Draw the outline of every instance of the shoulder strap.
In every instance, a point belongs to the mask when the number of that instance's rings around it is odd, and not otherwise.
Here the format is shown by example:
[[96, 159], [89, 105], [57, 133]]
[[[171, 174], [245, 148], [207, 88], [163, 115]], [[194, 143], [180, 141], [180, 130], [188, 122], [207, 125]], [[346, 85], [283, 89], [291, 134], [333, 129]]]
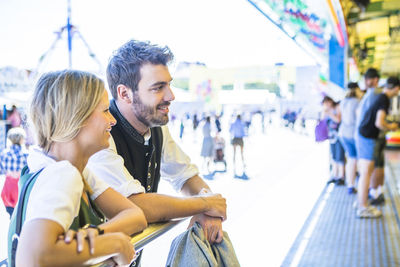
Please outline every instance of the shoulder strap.
[[15, 232], [19, 237], [19, 235], [21, 231], [23, 220], [22, 222], [22, 217], [24, 209], [24, 207], [27, 201], [27, 198], [25, 198], [26, 193], [30, 185], [35, 178], [40, 174], [43, 169], [43, 168], [37, 172], [33, 174], [27, 174], [30, 175], [30, 176], [24, 184], [22, 189], [20, 193], [18, 205], [17, 209], [16, 220], [16, 232]]
[[23, 186], [19, 194], [19, 198], [17, 206], [16, 214], [14, 214], [16, 222], [15, 225], [15, 231], [12, 237], [11, 258], [10, 262], [12, 267], [16, 266], [15, 265], [15, 259], [18, 242], [22, 227], [23, 222], [25, 218], [24, 213], [25, 209], [25, 205], [29, 196], [29, 192], [27, 198], [26, 195], [28, 190], [30, 186], [35, 179], [41, 172], [44, 168], [41, 169], [35, 173], [29, 173], [29, 169], [26, 165], [21, 172], [22, 176], [21, 177], [23, 184]]

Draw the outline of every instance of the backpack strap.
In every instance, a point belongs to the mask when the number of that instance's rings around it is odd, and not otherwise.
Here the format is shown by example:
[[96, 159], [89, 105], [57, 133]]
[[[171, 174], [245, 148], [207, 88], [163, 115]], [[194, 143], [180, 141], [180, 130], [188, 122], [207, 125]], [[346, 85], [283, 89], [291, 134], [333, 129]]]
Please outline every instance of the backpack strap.
[[41, 172], [44, 168], [40, 169], [40, 170], [33, 174], [26, 173], [30, 170], [25, 166], [21, 174], [26, 175], [31, 175], [28, 179], [24, 184], [22, 190], [20, 191], [18, 205], [17, 203], [17, 208], [15, 216], [16, 216], [16, 223], [15, 232], [12, 237], [12, 258], [11, 262], [13, 267], [15, 266], [15, 262], [16, 252], [17, 247], [19, 238], [22, 228], [23, 220], [26, 218], [23, 218], [23, 213], [25, 210], [25, 205], [27, 201], [26, 196], [27, 191], [31, 184], [34, 180]]

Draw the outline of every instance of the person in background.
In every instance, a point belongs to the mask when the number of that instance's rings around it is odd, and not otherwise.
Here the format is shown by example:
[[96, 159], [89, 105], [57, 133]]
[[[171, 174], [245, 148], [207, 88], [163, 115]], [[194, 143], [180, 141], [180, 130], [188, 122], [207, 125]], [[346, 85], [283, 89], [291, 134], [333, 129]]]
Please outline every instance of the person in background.
[[243, 139], [245, 135], [245, 126], [241, 119], [241, 115], [237, 115], [236, 120], [231, 124], [230, 128], [230, 132], [232, 136], [232, 140], [231, 143], [233, 147], [234, 152], [233, 159], [234, 173], [236, 177], [236, 153], [238, 146], [240, 149], [241, 158], [242, 162], [243, 170], [245, 169], [245, 163], [243, 154], [244, 148], [244, 141]]
[[[359, 165], [360, 178], [358, 184], [358, 207], [356, 215], [360, 218], [376, 218], [381, 216], [382, 212], [368, 203], [368, 195], [371, 177], [375, 168], [379, 167], [383, 169], [384, 161], [383, 150], [385, 143], [379, 142], [379, 136], [381, 131], [398, 130], [398, 123], [389, 123], [385, 121], [386, 115], [388, 114], [390, 103], [390, 99], [398, 94], [400, 86], [400, 82], [398, 78], [394, 77], [389, 77], [384, 88], [382, 93], [378, 94], [372, 93], [367, 93], [364, 97], [361, 103], [359, 118], [360, 123], [356, 130], [355, 138]], [[383, 185], [383, 180], [378, 184]]]
[[334, 183], [337, 185], [344, 185], [344, 150], [338, 138], [338, 133], [341, 117], [339, 106], [331, 97], [325, 96], [322, 101], [322, 108], [323, 106], [322, 115], [322, 119], [327, 119], [328, 129], [328, 134], [330, 143], [330, 147], [332, 162], [332, 172], [331, 177], [327, 184]]
[[22, 121], [21, 116], [16, 106], [14, 105], [13, 104], [11, 112], [7, 119], [10, 123], [11, 124], [11, 128], [15, 127], [19, 127], [21, 125]]
[[214, 138], [213, 137], [214, 147], [214, 162], [221, 162], [224, 164], [224, 168], [223, 172], [226, 172], [227, 170], [227, 164], [225, 158], [225, 139], [221, 136], [219, 132], [217, 131]]
[[208, 173], [209, 175], [210, 173], [210, 166], [213, 154], [214, 148], [213, 137], [212, 139], [211, 132], [211, 121], [210, 116], [206, 116], [205, 122], [202, 129], [203, 133], [203, 140], [201, 150], [201, 155], [203, 158], [203, 167], [205, 163]]
[[341, 102], [339, 106], [341, 117], [341, 123], [339, 127], [339, 139], [346, 153], [346, 165], [345, 163], [346, 182], [348, 189], [348, 194], [353, 194], [357, 192], [355, 184], [356, 180], [357, 166], [357, 156], [355, 144], [354, 136], [356, 125], [356, 113], [359, 102], [363, 94], [360, 89], [357, 83], [351, 82], [348, 85], [348, 90], [345, 97]]
[[20, 173], [23, 168], [27, 163], [28, 152], [24, 145], [26, 136], [24, 129], [16, 127], [9, 130], [7, 134], [7, 139], [11, 142], [11, 146], [6, 148], [1, 152], [0, 157], [0, 173], [6, 176], [1, 195], [2, 199], [7, 211], [11, 216], [13, 212], [15, 206], [18, 200], [18, 182], [20, 177]]
[[220, 115], [215, 115], [215, 125], [218, 133], [220, 133], [222, 131], [220, 117], [222, 116]]
[[180, 121], [180, 127], [179, 138], [182, 140], [184, 132], [185, 125], [184, 124], [184, 118], [182, 117]]
[[[30, 113], [36, 132], [40, 149], [31, 150], [27, 160], [30, 172], [38, 174], [27, 201], [25, 217], [16, 252], [16, 266], [79, 266], [88, 265], [90, 260], [111, 255], [116, 265], [127, 265], [132, 261], [135, 254], [129, 235], [143, 230], [147, 225], [143, 212], [131, 202], [101, 181], [90, 175], [85, 167], [90, 155], [108, 146], [111, 128], [117, 122], [109, 112], [108, 95], [104, 87], [104, 83], [94, 75], [79, 71], [67, 70], [43, 74], [37, 83], [33, 96]], [[108, 218], [106, 222], [100, 213], [96, 212], [97, 209]], [[9, 256], [11, 251], [9, 242]]]
[[193, 122], [193, 131], [195, 132], [199, 124], [199, 122], [198, 117], [196, 112], [194, 115], [193, 113], [193, 120], [192, 118]]

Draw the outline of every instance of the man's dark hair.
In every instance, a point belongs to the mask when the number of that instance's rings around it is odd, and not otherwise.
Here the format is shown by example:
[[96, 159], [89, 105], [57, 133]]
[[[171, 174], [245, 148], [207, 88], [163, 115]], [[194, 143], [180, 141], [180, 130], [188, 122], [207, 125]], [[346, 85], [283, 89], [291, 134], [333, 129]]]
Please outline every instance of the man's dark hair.
[[393, 76], [387, 79], [385, 87], [389, 89], [393, 89], [397, 86], [400, 86], [400, 81], [397, 77], [393, 77]]
[[166, 65], [173, 59], [173, 55], [171, 51], [167, 46], [163, 47], [151, 44], [148, 42], [143, 42], [135, 40], [130, 40], [113, 53], [109, 61], [107, 68], [107, 79], [110, 91], [114, 99], [117, 99], [117, 86], [122, 84], [130, 88], [134, 91], [138, 90], [137, 86], [141, 78], [140, 70], [143, 65], [149, 63], [156, 65]]
[[358, 83], [354, 82], [349, 82], [348, 85], [348, 89], [355, 89], [359, 88]]
[[380, 78], [379, 72], [374, 68], [371, 68], [367, 69], [367, 70], [364, 75], [365, 79], [366, 79]]

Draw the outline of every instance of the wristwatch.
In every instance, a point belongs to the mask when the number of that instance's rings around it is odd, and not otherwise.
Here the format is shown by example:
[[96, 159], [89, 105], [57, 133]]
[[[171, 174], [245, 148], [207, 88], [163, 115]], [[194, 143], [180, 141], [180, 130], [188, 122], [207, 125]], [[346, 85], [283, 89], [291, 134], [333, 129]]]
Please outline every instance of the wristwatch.
[[86, 225], [82, 227], [82, 229], [86, 229], [90, 228], [97, 229], [99, 235], [105, 234], [104, 233], [104, 229], [101, 229], [98, 225], [90, 224], [86, 224]]

